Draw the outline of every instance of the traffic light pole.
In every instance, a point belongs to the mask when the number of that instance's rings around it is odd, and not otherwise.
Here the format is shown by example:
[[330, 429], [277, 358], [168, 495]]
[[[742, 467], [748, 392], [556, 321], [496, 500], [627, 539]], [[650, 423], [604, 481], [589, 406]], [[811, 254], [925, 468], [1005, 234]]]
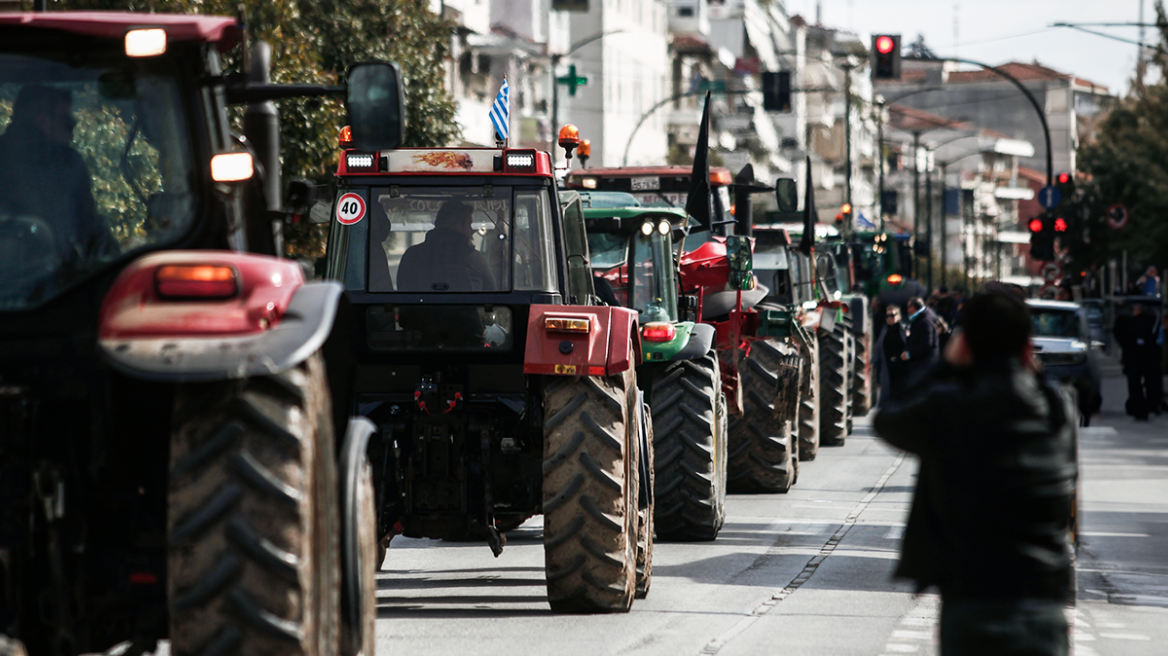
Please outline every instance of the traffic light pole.
[[1044, 110], [1039, 104], [1033, 94], [1015, 77], [997, 68], [981, 62], [960, 58], [944, 58], [943, 61], [966, 64], [980, 67], [990, 71], [1009, 81], [1019, 89], [1028, 99], [1038, 115], [1044, 134], [1046, 149], [1046, 186], [1053, 186], [1053, 159], [1050, 133]]
[[852, 204], [852, 161], [851, 92], [851, 72], [854, 67], [849, 64], [842, 65], [845, 75], [844, 93], [845, 107], [845, 202], [850, 211], [844, 218], [843, 227], [843, 237], [846, 242], [851, 239], [853, 216], [855, 210]]

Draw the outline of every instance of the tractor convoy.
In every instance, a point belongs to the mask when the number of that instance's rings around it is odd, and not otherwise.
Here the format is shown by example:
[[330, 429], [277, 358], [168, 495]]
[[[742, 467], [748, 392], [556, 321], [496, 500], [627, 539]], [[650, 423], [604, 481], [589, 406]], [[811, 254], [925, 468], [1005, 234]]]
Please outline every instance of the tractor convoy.
[[[73, 656], [127, 643], [126, 653], [145, 653], [167, 638], [174, 654], [372, 654], [375, 577], [394, 536], [484, 542], [500, 557], [508, 532], [541, 515], [547, 599], [557, 613], [625, 612], [651, 589], [654, 540], [713, 541], [725, 524], [727, 492], [787, 492], [821, 445], [840, 445], [871, 399], [869, 295], [896, 286], [881, 235], [860, 244], [799, 239], [782, 226], [753, 225], [750, 195], [770, 191], [750, 173], [676, 167], [572, 171], [561, 184], [549, 153], [528, 148], [404, 148], [404, 82], [395, 64], [354, 65], [342, 87], [269, 84], [265, 43], [247, 49], [245, 77], [225, 74], [219, 58], [246, 40], [240, 19], [151, 13], [0, 13], [0, 273], [8, 283], [0, 293], [0, 641], [19, 639], [31, 656]], [[333, 184], [315, 189], [305, 180], [281, 185], [276, 100], [332, 94], [345, 95], [349, 116]], [[322, 282], [281, 256], [281, 225], [294, 216], [329, 225]], [[780, 210], [814, 232], [813, 206], [795, 209], [794, 180], [777, 181]], [[68, 118], [74, 139], [46, 143], [43, 117]], [[2, 159], [31, 145], [42, 149], [28, 168]], [[231, 133], [229, 105], [246, 105], [243, 137]], [[559, 136], [569, 161], [580, 139], [572, 127]], [[697, 197], [709, 212], [681, 210]]]

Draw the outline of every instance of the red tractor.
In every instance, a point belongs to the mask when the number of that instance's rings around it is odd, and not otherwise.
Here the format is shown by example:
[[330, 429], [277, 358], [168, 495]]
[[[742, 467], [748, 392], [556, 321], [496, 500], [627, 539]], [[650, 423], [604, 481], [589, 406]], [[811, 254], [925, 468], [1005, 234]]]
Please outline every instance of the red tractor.
[[[32, 656], [101, 652], [121, 643], [127, 654], [141, 654], [168, 637], [174, 654], [224, 653], [314, 655], [373, 652], [373, 489], [365, 452], [372, 425], [333, 411], [323, 348], [334, 326], [343, 288], [335, 282], [308, 282], [300, 265], [278, 258], [281, 220], [305, 207], [309, 186], [294, 183], [280, 199], [276, 114], [271, 101], [285, 97], [339, 93], [344, 89], [267, 84], [265, 45], [256, 44], [246, 80], [224, 74], [219, 58], [239, 43], [243, 32], [234, 18], [153, 14], [66, 12], [0, 14], [0, 280], [0, 512], [0, 633], [0, 651], [19, 639]], [[360, 98], [384, 95], [385, 65], [353, 68], [350, 91]], [[245, 140], [230, 133], [228, 104], [248, 104]]]
[[378, 531], [385, 545], [393, 535], [487, 542], [497, 557], [505, 548], [505, 532], [542, 513], [548, 600], [553, 610], [571, 612], [623, 612], [648, 591], [651, 579], [652, 539], [651, 427], [637, 383], [636, 366], [641, 360], [639, 320], [635, 310], [602, 305], [597, 301], [580, 203], [561, 208], [548, 152], [507, 148], [396, 149], [357, 140], [377, 126], [353, 124], [353, 145], [344, 152], [338, 171], [327, 248], [327, 277], [344, 283], [347, 303], [328, 351], [346, 412], [367, 415], [378, 427], [370, 448], [378, 499]]

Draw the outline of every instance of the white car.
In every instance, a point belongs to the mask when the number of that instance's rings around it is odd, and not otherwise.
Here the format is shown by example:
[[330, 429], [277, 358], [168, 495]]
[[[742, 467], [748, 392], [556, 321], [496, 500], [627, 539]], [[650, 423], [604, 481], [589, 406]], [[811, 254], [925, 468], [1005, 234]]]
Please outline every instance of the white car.
[[1077, 392], [1082, 425], [1088, 425], [1091, 416], [1099, 410], [1102, 400], [1098, 356], [1104, 344], [1090, 339], [1086, 307], [1072, 302], [1033, 300], [1026, 301], [1030, 308], [1032, 320], [1032, 345], [1048, 376], [1073, 386]]

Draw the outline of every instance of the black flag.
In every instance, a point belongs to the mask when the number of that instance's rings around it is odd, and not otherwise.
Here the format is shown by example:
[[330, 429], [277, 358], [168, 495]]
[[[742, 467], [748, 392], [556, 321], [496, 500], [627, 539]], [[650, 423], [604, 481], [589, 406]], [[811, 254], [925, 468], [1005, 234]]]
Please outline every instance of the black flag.
[[695, 219], [706, 231], [712, 231], [712, 195], [710, 187], [709, 160], [708, 154], [710, 118], [709, 120], [710, 91], [707, 91], [700, 126], [691, 177], [691, 181], [685, 208], [686, 213]]
[[806, 160], [806, 170], [805, 197], [803, 217], [803, 234], [799, 246], [799, 250], [808, 256], [812, 253], [815, 239], [815, 227], [817, 220], [814, 197], [814, 188], [812, 178], [811, 160], [809, 155]]

